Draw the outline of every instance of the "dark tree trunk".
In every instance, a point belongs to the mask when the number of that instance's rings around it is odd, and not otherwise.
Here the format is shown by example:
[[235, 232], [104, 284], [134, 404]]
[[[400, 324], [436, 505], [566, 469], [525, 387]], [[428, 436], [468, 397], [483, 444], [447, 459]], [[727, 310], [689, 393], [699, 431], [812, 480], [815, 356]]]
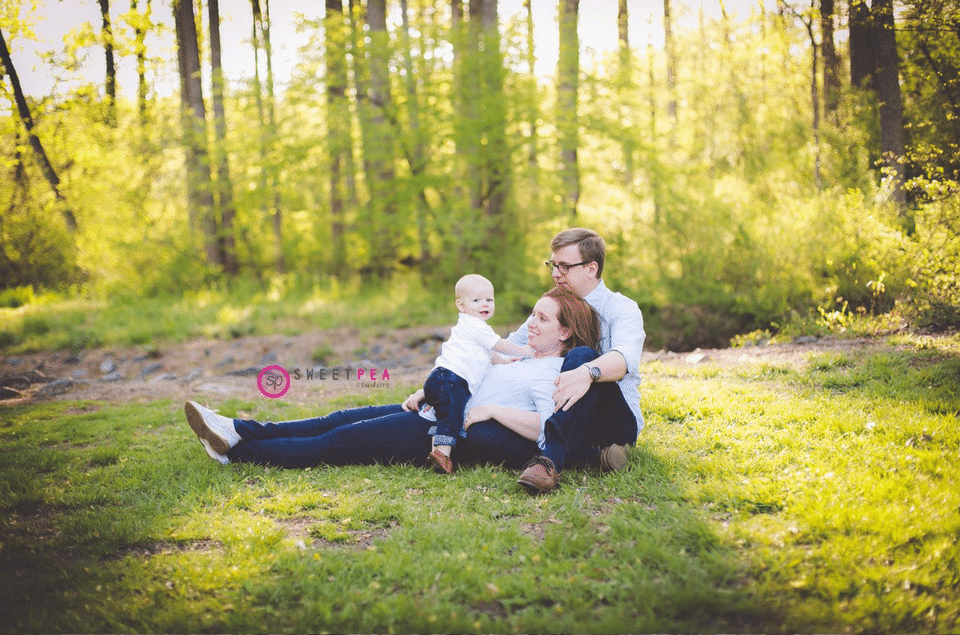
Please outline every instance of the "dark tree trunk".
[[579, 80], [579, 57], [578, 20], [579, 0], [561, 0], [559, 20], [559, 47], [557, 101], [557, 128], [560, 150], [560, 172], [563, 185], [562, 190], [564, 212], [572, 217], [576, 217], [580, 191], [580, 180], [578, 160], [579, 132], [578, 106]]
[[875, 48], [877, 64], [876, 89], [880, 110], [880, 129], [882, 161], [888, 177], [892, 180], [892, 188], [891, 199], [904, 211], [906, 201], [904, 188], [905, 174], [904, 158], [905, 148], [903, 129], [903, 107], [899, 76], [900, 67], [895, 28], [893, 0], [873, 0], [872, 10], [874, 17], [876, 44]]
[[102, 23], [102, 35], [105, 53], [105, 90], [107, 106], [107, 122], [112, 126], [116, 126], [116, 71], [113, 39], [109, 4], [109, 0], [99, 0]]
[[214, 114], [215, 147], [217, 170], [217, 201], [220, 213], [220, 230], [217, 236], [217, 246], [219, 253], [219, 262], [223, 262], [224, 270], [229, 276], [236, 276], [239, 271], [236, 248], [234, 221], [236, 215], [233, 197], [233, 189], [226, 147], [226, 128], [224, 86], [221, 57], [219, 0], [208, 0], [208, 6], [212, 83], [212, 102]]
[[822, 44], [821, 44], [823, 64], [823, 82], [824, 110], [826, 118], [832, 122], [837, 123], [841, 87], [840, 78], [841, 72], [840, 68], [841, 62], [840, 57], [837, 53], [834, 38], [835, 0], [820, 0], [820, 13]]
[[207, 260], [211, 265], [222, 266], [217, 243], [217, 228], [206, 137], [205, 107], [202, 94], [199, 54], [193, 0], [174, 0], [175, 26], [181, 82], [181, 100], [187, 160], [187, 185], [189, 213], [192, 223], [200, 226]]
[[[34, 129], [34, 122], [3, 34], [0, 31], [0, 55], [6, 75], [9, 77], [14, 94], [14, 98], [21, 121], [27, 133], [28, 139], [37, 161], [58, 202], [64, 205], [65, 199], [60, 190], [60, 180], [47, 155], [41, 142]], [[66, 208], [62, 213], [66, 226], [72, 231], [77, 230], [77, 222], [74, 213]]]

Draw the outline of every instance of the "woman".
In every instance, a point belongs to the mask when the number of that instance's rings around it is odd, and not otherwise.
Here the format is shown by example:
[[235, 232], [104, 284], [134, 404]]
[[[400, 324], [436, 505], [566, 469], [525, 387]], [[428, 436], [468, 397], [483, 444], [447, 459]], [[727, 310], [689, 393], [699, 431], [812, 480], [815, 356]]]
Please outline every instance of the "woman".
[[[430, 429], [434, 424], [415, 411], [423, 400], [422, 388], [409, 397], [403, 404], [357, 408], [336, 412], [324, 417], [277, 423], [229, 419], [189, 401], [185, 407], [186, 418], [211, 457], [222, 463], [247, 462], [290, 468], [303, 468], [321, 464], [336, 465], [383, 463], [424, 463], [431, 450]], [[539, 299], [528, 322], [529, 344], [534, 349], [534, 357], [516, 362], [492, 366], [467, 404], [465, 422], [467, 437], [454, 455], [456, 462], [462, 462], [460, 455], [473, 460], [509, 463], [523, 462], [536, 456], [544, 422], [554, 412], [554, 381], [559, 374], [564, 355], [575, 347], [596, 347], [600, 338], [597, 314], [581, 297], [562, 289], [553, 289]], [[498, 456], [489, 456], [489, 443], [471, 444], [472, 429], [479, 424], [489, 434], [490, 425], [501, 430], [500, 438], [516, 447], [502, 448]]]

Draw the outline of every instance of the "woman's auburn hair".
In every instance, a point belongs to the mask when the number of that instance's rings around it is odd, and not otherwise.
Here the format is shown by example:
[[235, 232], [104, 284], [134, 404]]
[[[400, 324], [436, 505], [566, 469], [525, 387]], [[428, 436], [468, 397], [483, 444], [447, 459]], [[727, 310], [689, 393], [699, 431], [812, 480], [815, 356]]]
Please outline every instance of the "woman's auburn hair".
[[600, 336], [599, 317], [596, 311], [580, 296], [562, 287], [555, 287], [543, 295], [554, 300], [558, 305], [558, 320], [560, 325], [571, 330], [571, 334], [567, 339], [562, 341], [562, 355], [566, 355], [572, 349], [579, 346], [586, 346], [598, 350]]

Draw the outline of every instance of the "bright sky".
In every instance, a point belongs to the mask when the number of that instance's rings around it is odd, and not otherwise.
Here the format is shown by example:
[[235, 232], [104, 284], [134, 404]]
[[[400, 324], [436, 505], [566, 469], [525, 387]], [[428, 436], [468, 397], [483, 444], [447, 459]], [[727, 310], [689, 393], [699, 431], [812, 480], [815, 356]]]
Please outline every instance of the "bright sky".
[[[62, 57], [64, 36], [86, 23], [93, 25], [93, 33], [99, 33], [101, 22], [97, 0], [36, 0], [40, 8], [33, 14], [28, 6], [21, 7], [21, 18], [29, 19], [40, 42], [33, 42], [20, 38], [11, 42], [9, 33], [5, 33], [25, 93], [37, 96], [50, 94], [56, 82], [50, 67], [41, 61], [39, 52], [53, 51]], [[270, 4], [272, 23], [271, 39], [274, 46], [274, 73], [279, 84], [287, 81], [296, 59], [298, 48], [306, 42], [306, 36], [296, 33], [295, 16], [301, 13], [312, 19], [321, 17], [323, 3], [319, 0], [273, 0]], [[220, 0], [221, 25], [224, 71], [229, 82], [253, 77], [253, 53], [248, 43], [251, 35], [250, 0]], [[617, 0], [580, 0], [579, 32], [582, 48], [609, 51], [617, 45]], [[538, 74], [548, 75], [553, 73], [557, 57], [557, 32], [556, 19], [558, 0], [533, 0]], [[659, 46], [663, 39], [662, 16], [662, 0], [628, 0], [630, 16], [630, 42], [633, 47]], [[152, 54], [170, 59], [171, 71], [164, 84], [154, 84], [152, 89], [163, 94], [179, 90], [175, 73], [176, 68], [171, 0], [152, 0], [153, 19], [169, 26], [168, 37], [147, 42]], [[695, 20], [700, 10], [713, 17], [720, 15], [720, 0], [673, 0], [674, 19], [680, 23]], [[87, 48], [83, 56], [82, 73], [89, 81], [102, 84], [104, 75], [103, 49], [97, 45]], [[130, 97], [135, 93], [137, 81], [132, 56], [117, 57], [119, 92]], [[499, 0], [499, 13], [502, 24], [513, 18], [524, 19], [523, 0]], [[727, 12], [744, 17], [763, 0], [724, 0]], [[111, 0], [111, 19], [118, 24], [120, 15], [129, 9], [129, 0]], [[388, 7], [395, 8], [396, 2], [388, 0]]]

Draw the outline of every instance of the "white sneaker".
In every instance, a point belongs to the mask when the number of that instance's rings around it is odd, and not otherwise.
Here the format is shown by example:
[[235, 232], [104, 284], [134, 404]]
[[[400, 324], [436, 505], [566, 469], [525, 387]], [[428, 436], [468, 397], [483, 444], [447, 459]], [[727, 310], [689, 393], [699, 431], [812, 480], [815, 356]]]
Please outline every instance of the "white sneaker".
[[230, 463], [230, 461], [228, 457], [224, 455], [217, 453], [211, 446], [209, 442], [205, 439], [200, 438], [200, 441], [209, 456], [216, 461], [223, 465], [226, 465]]
[[185, 405], [185, 415], [190, 426], [202, 441], [206, 441], [214, 452], [219, 455], [224, 455], [242, 439], [236, 430], [232, 419], [219, 415], [208, 409], [192, 401], [188, 401]]

